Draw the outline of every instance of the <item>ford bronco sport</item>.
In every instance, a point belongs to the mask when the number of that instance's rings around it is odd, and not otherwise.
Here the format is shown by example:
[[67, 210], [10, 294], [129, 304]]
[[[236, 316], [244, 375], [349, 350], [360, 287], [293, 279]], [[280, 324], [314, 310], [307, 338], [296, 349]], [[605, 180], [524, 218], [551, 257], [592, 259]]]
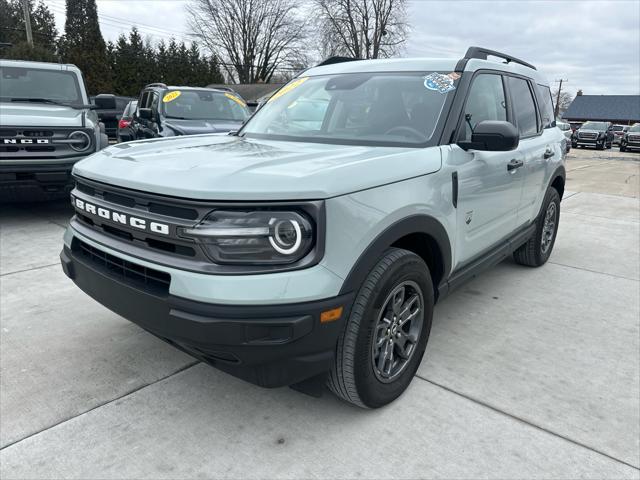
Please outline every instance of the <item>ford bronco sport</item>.
[[63, 270], [82, 290], [107, 307], [182, 350], [229, 373], [266, 387], [289, 385], [312, 394], [324, 383], [341, 398], [363, 407], [381, 407], [398, 397], [409, 385], [423, 356], [430, 331], [434, 304], [461, 283], [513, 253], [516, 263], [536, 267], [545, 264], [554, 247], [565, 180], [565, 136], [555, 125], [548, 84], [532, 65], [504, 54], [472, 46], [463, 59], [405, 59], [331, 62], [309, 69], [278, 91], [234, 136], [206, 135], [142, 141], [111, 146], [75, 165], [72, 201], [76, 213], [65, 235], [61, 258]]
[[0, 60], [0, 200], [8, 201], [40, 200], [67, 194], [73, 185], [70, 173], [74, 163], [92, 153], [108, 145], [108, 138], [93, 108], [115, 108], [115, 98], [111, 95], [100, 95], [95, 98], [96, 105], [89, 105], [83, 78], [79, 69], [73, 65], [24, 61]]

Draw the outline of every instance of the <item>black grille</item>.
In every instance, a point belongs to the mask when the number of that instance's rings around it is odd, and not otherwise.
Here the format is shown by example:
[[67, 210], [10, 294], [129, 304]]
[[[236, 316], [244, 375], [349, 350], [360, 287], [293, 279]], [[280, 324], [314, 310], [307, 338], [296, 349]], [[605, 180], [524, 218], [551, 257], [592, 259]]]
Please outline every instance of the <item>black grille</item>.
[[628, 137], [628, 141], [635, 143], [640, 142], [640, 135], [629, 135]]
[[588, 139], [595, 139], [597, 138], [597, 134], [595, 133], [580, 133], [579, 136], [579, 138]]
[[169, 274], [128, 261], [107, 253], [80, 240], [75, 238], [72, 245], [72, 250], [87, 262], [93, 265], [96, 269], [116, 278], [133, 287], [155, 295], [168, 295], [171, 278]]

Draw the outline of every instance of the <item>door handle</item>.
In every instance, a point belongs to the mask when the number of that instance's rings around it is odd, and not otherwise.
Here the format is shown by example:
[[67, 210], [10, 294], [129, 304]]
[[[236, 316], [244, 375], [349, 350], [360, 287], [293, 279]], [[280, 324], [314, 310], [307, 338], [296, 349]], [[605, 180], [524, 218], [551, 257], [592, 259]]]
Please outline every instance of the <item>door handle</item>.
[[548, 159], [554, 156], [555, 154], [555, 153], [551, 148], [547, 148], [543, 156], [544, 159]]
[[523, 166], [524, 162], [521, 160], [512, 159], [507, 165], [507, 170], [511, 172]]

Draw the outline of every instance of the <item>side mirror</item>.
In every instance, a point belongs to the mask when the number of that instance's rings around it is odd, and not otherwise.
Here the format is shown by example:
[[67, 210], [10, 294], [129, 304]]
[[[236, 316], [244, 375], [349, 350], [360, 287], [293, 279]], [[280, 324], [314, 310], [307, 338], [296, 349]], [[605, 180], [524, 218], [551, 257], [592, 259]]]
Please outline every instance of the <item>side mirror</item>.
[[478, 123], [475, 128], [470, 142], [457, 142], [462, 149], [467, 150], [471, 149], [485, 151], [510, 151], [516, 149], [519, 143], [519, 133], [515, 126], [509, 122], [505, 121], [500, 121], [486, 120]]
[[114, 94], [100, 94], [95, 97], [94, 102], [97, 108], [101, 110], [116, 110], [116, 100]]
[[149, 108], [140, 108], [139, 111], [139, 117], [147, 120], [151, 120], [152, 118], [152, 110]]

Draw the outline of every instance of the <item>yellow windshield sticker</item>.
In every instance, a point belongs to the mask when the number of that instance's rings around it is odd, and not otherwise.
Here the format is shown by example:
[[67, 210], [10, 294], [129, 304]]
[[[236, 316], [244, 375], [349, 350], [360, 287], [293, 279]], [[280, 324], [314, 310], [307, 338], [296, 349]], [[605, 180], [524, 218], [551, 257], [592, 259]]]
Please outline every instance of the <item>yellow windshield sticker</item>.
[[310, 78], [308, 77], [302, 77], [295, 80], [286, 85], [279, 90], [273, 95], [269, 98], [268, 103], [273, 101], [279, 98], [293, 90], [301, 85]]
[[174, 100], [181, 95], [181, 91], [173, 91], [164, 95], [163, 100], [164, 103], [166, 103], [170, 102]]
[[244, 107], [246, 107], [246, 103], [241, 99], [238, 97], [234, 95], [229, 93], [225, 93], [225, 96], [235, 102]]

